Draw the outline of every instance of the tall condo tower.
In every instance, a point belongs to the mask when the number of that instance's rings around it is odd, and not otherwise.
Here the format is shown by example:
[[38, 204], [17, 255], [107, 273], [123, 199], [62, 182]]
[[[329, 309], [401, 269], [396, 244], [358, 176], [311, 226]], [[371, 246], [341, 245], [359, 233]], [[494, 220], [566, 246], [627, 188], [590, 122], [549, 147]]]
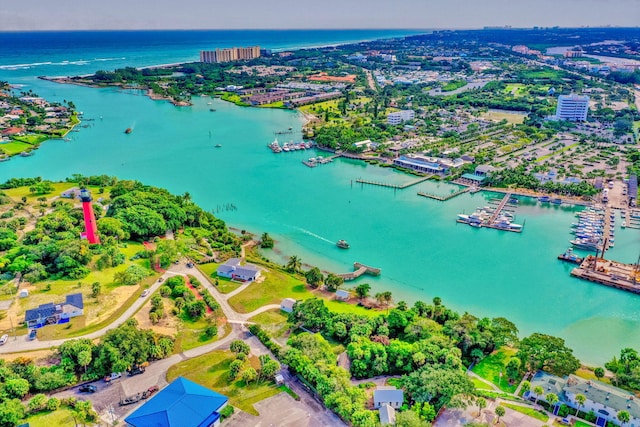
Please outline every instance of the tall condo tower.
[[95, 217], [92, 205], [92, 199], [90, 194], [88, 190], [82, 189], [80, 192], [80, 197], [82, 204], [85, 226], [85, 231], [82, 236], [88, 240], [90, 244], [98, 244], [100, 243], [97, 230], [97, 226]]

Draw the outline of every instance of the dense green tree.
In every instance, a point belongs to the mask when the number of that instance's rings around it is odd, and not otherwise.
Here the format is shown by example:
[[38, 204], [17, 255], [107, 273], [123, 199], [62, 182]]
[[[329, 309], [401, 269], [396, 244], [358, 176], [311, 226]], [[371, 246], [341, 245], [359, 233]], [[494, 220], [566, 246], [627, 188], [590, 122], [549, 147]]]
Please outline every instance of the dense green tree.
[[235, 359], [237, 360], [232, 361], [229, 366], [229, 379], [231, 380], [235, 380], [241, 370], [244, 363], [242, 360], [241, 360]]
[[137, 284], [150, 274], [146, 269], [135, 264], [133, 264], [123, 271], [118, 272], [114, 274], [114, 281], [121, 283], [125, 285], [133, 285]]
[[594, 374], [599, 380], [604, 377], [605, 373], [603, 368], [602, 367], [598, 367], [594, 369]]
[[241, 376], [242, 380], [247, 384], [257, 379], [258, 375], [255, 369], [251, 367], [250, 367], [241, 372]]
[[499, 424], [500, 422], [500, 418], [504, 416], [506, 412], [505, 408], [503, 406], [499, 405], [495, 408], [495, 410], [494, 411], [497, 417], [496, 423]]
[[625, 410], [620, 410], [622, 411], [619, 411], [616, 417], [622, 424], [623, 426], [630, 421], [631, 417], [629, 412]]
[[367, 298], [371, 289], [371, 286], [367, 283], [363, 283], [356, 286], [355, 291], [358, 298], [362, 300], [363, 299]]
[[573, 351], [565, 346], [564, 340], [560, 338], [538, 333], [535, 333], [521, 341], [517, 355], [525, 367], [531, 371], [535, 371], [540, 369], [558, 376], [565, 376], [575, 372], [580, 366], [579, 360], [573, 356]]
[[19, 399], [12, 398], [0, 401], [0, 427], [15, 427], [24, 418], [25, 414], [25, 409]]
[[341, 277], [332, 273], [330, 273], [325, 277], [324, 282], [324, 284], [326, 289], [331, 292], [335, 292], [344, 282], [344, 279]]
[[325, 305], [323, 300], [315, 298], [305, 300], [296, 302], [294, 305], [293, 310], [289, 315], [289, 321], [292, 323], [301, 325], [313, 331], [317, 331], [331, 326], [330, 315], [329, 311]]
[[44, 394], [40, 393], [32, 397], [27, 406], [29, 411], [32, 412], [38, 412], [46, 408], [47, 402], [47, 398]]
[[316, 288], [323, 282], [324, 278], [323, 274], [322, 273], [318, 267], [314, 267], [304, 273], [306, 281], [310, 285], [314, 288]]
[[273, 248], [274, 246], [274, 240], [270, 237], [268, 233], [266, 233], [266, 232], [262, 234], [260, 241], [260, 247], [263, 248]]
[[22, 399], [29, 392], [30, 384], [26, 379], [22, 378], [11, 378], [6, 381], [4, 385], [4, 391], [9, 398], [15, 398]]
[[419, 369], [402, 378], [402, 382], [405, 390], [412, 401], [421, 403], [426, 402], [430, 403], [437, 412], [442, 406], [447, 405], [453, 397], [460, 394], [465, 395], [470, 395], [474, 392], [475, 388], [473, 384], [463, 371], [456, 369], [452, 369], [444, 365], [426, 365]]
[[250, 348], [248, 344], [241, 340], [235, 340], [231, 342], [230, 347], [231, 351], [237, 354], [242, 353], [248, 355], [250, 351]]

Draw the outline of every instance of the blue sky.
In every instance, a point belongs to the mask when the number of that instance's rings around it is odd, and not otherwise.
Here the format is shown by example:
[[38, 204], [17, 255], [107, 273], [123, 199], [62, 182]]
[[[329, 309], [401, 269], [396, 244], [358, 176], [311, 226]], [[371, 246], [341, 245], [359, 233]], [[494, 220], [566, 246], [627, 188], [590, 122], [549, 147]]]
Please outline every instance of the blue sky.
[[486, 26], [509, 25], [516, 27], [547, 26], [640, 26], [640, 0], [397, 0], [324, 0], [315, 2], [311, 0], [131, 0], [18, 0], [1, 0], [0, 5], [0, 31], [63, 29], [220, 29], [267, 28], [272, 29], [311, 28], [476, 28]]

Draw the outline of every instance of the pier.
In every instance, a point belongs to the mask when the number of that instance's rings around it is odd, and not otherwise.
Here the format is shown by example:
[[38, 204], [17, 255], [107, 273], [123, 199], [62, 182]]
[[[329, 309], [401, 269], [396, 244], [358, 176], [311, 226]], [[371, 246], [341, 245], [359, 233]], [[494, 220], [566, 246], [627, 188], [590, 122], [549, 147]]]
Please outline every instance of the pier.
[[640, 272], [639, 267], [640, 261], [636, 264], [626, 264], [595, 257], [591, 255], [586, 257], [580, 266], [571, 271], [572, 276], [585, 280], [634, 293], [640, 294]]
[[508, 192], [507, 192], [496, 208], [489, 220], [489, 225], [492, 225], [496, 220], [502, 211], [505, 207], [507, 203], [512, 196], [512, 193]]
[[366, 273], [368, 274], [377, 276], [381, 274], [381, 269], [373, 267], [367, 266], [358, 262], [354, 262], [354, 267], [355, 271], [350, 273], [338, 274], [339, 277], [343, 278], [344, 281], [354, 280], [362, 275]]
[[365, 185], [363, 184], [378, 186], [397, 189], [404, 189], [423, 182], [431, 178], [431, 176], [426, 176], [409, 182], [404, 184], [395, 184], [380, 182], [372, 181], [361, 179], [356, 179], [356, 182]]
[[457, 196], [471, 191], [471, 187], [468, 187], [463, 189], [445, 196], [441, 196], [423, 192], [417, 192], [417, 195], [424, 197], [429, 198], [440, 201], [446, 201], [451, 199]]

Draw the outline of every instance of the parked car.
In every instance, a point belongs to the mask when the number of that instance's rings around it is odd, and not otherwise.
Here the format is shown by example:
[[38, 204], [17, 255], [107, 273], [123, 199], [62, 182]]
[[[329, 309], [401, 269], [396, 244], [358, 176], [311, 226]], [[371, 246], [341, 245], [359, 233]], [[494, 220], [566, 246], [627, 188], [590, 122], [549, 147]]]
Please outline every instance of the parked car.
[[109, 382], [116, 379], [121, 378], [122, 374], [118, 372], [114, 372], [110, 374], [106, 376], [105, 376], [104, 380], [105, 382]]
[[79, 391], [82, 392], [90, 393], [94, 393], [97, 391], [97, 387], [94, 385], [89, 384], [85, 384], [85, 385], [80, 386]]
[[130, 369], [127, 372], [129, 376], [132, 376], [144, 373], [145, 372], [145, 368], [141, 366], [135, 366]]
[[4, 345], [8, 340], [9, 337], [8, 334], [4, 334], [4, 336], [3, 334], [1, 338], [0, 336], [0, 345]]
[[142, 398], [145, 399], [149, 398], [152, 394], [158, 391], [159, 391], [159, 387], [156, 385], [154, 385], [147, 390], [142, 393]]
[[191, 262], [189, 262], [185, 265], [189, 268], [193, 268], [194, 266], [195, 265]]
[[34, 327], [33, 329], [30, 329], [28, 335], [28, 340], [34, 340], [37, 336], [37, 331]]
[[146, 289], [142, 292], [141, 297], [146, 297], [148, 294], [149, 296], [150, 290], [148, 289]]

